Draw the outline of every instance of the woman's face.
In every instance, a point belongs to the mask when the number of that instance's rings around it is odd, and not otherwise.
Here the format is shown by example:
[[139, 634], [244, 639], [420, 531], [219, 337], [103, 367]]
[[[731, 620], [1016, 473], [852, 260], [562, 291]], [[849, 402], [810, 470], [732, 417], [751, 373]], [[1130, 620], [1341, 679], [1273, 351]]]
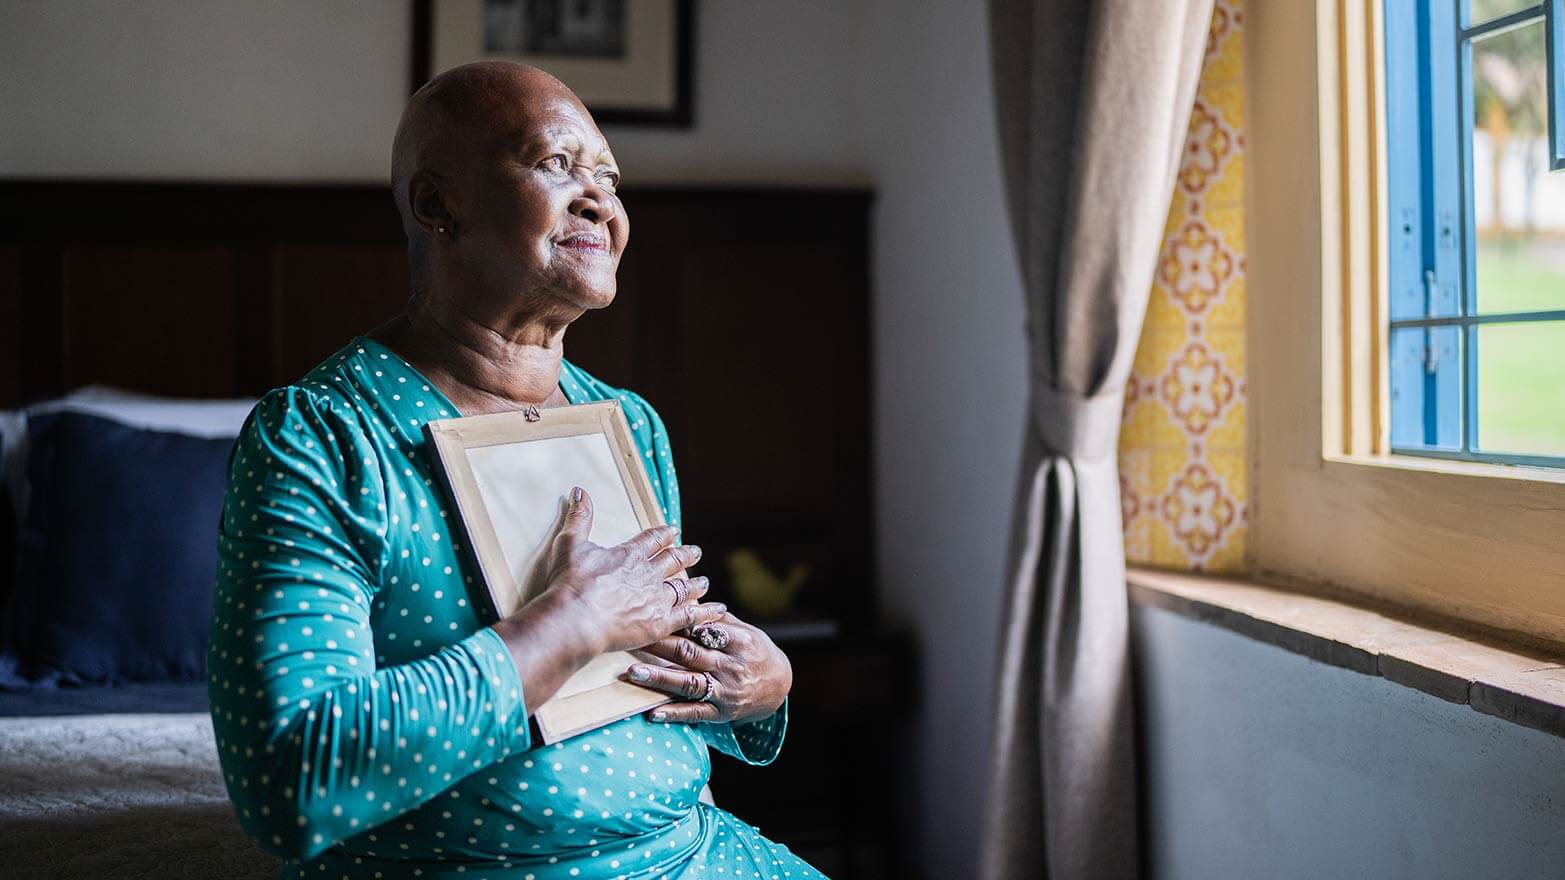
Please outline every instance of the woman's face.
[[619, 171], [605, 139], [585, 109], [568, 93], [561, 91], [503, 107], [475, 148], [478, 157], [470, 173], [462, 176], [450, 205], [464, 269], [480, 289], [525, 299], [529, 304], [571, 311], [601, 308], [611, 303], [616, 291], [616, 269], [628, 240], [629, 222], [616, 193]]

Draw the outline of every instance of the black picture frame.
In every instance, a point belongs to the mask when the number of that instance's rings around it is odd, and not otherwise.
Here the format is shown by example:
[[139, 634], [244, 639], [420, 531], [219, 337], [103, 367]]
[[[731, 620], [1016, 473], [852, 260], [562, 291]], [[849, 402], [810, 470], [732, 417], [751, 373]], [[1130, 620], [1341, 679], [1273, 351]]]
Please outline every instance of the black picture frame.
[[[598, 124], [688, 128], [694, 125], [694, 74], [695, 0], [675, 0], [675, 77], [675, 104], [670, 110], [636, 110], [620, 108], [589, 108]], [[427, 82], [432, 75], [434, 4], [437, 0], [414, 0], [412, 7], [410, 82], [409, 95]]]

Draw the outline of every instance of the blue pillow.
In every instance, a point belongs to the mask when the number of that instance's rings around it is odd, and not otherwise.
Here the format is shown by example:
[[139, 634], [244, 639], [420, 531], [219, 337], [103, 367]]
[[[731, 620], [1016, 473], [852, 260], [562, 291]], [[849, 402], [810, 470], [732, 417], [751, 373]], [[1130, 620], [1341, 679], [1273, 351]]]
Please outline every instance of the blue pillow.
[[28, 418], [30, 499], [16, 542], [16, 574], [6, 621], [7, 636], [0, 662], [0, 687], [205, 678], [204, 659], [217, 563], [216, 540], [226, 484], [227, 462], [236, 441], [148, 430], [81, 412], [59, 411]]

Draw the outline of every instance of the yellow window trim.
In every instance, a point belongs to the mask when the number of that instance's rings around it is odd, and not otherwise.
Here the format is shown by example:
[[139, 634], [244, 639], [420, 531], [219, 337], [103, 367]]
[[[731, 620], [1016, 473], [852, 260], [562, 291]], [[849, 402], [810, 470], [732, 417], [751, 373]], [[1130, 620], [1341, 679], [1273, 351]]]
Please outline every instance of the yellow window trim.
[[1386, 388], [1386, 218], [1381, 1], [1377, 0], [1311, 0], [1248, 5], [1249, 170], [1247, 216], [1252, 433], [1254, 480], [1250, 559], [1257, 573], [1330, 586], [1402, 607], [1501, 631], [1534, 643], [1565, 645], [1565, 472], [1389, 456]]

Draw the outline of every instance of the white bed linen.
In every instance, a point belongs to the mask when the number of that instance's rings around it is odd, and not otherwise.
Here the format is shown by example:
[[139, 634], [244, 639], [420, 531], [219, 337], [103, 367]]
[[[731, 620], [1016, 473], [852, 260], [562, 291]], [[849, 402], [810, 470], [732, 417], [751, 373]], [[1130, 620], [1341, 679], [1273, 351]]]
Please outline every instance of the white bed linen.
[[241, 830], [220, 777], [210, 719], [205, 713], [0, 718], [0, 875], [9, 878], [238, 878], [276, 878], [279, 862], [258, 848]]

